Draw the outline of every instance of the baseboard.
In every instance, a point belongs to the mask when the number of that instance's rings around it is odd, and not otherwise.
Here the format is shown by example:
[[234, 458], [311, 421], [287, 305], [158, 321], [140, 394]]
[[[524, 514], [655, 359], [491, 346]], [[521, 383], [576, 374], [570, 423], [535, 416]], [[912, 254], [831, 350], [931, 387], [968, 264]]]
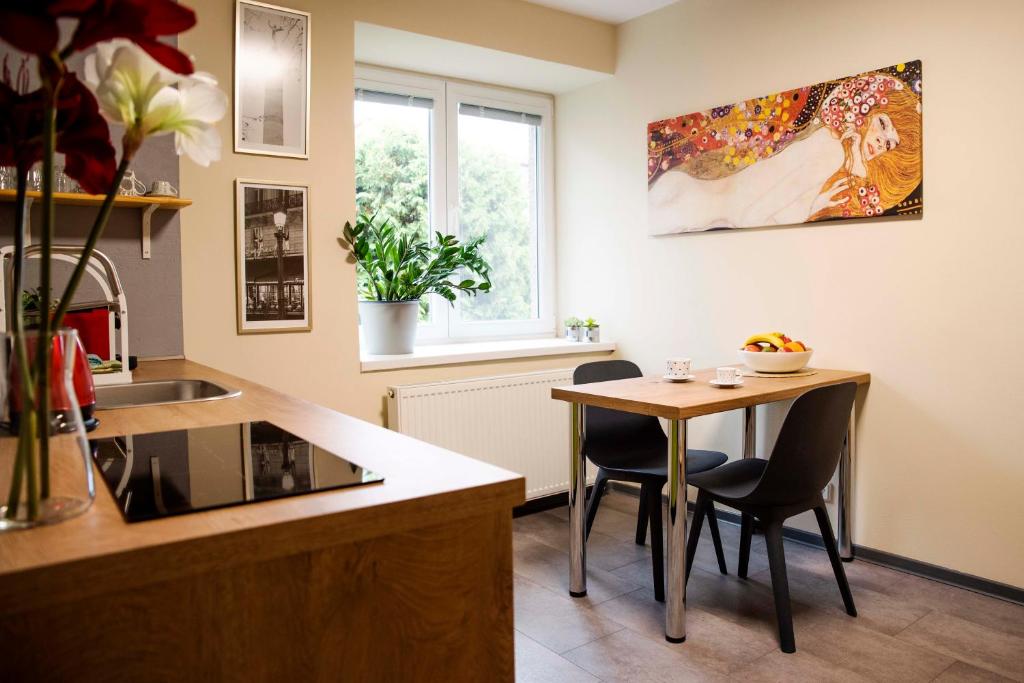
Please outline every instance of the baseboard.
[[1024, 589], [1007, 584], [960, 572], [936, 565], [908, 558], [876, 549], [855, 545], [855, 556], [862, 560], [926, 578], [1003, 600], [1024, 605]]
[[[515, 518], [548, 510], [568, 505], [568, 492], [562, 492], [529, 499], [522, 505], [513, 508], [513, 517]], [[587, 495], [588, 498], [593, 485], [587, 485]]]
[[[868, 547], [854, 544], [853, 549], [855, 558], [892, 569], [1010, 602], [1024, 605], [1024, 589], [936, 565]], [[784, 527], [783, 536], [790, 540], [819, 548], [824, 548], [820, 534], [790, 527]], [[740, 525], [740, 515], [732, 510], [716, 509], [718, 521]], [[639, 488], [609, 481], [609, 487], [619, 492], [638, 497]], [[693, 502], [688, 502], [689, 509], [693, 508]]]

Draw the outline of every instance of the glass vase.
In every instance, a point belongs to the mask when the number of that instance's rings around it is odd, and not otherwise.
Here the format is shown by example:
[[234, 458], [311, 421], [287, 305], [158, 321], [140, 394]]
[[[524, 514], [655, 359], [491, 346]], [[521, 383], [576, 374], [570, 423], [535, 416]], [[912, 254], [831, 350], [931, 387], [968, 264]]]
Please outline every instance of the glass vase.
[[[86, 431], [74, 386], [74, 370], [77, 354], [81, 352], [76, 330], [64, 328], [54, 334], [50, 357], [49, 398], [46, 410], [40, 410], [39, 404], [23, 406], [19, 399], [20, 376], [15, 353], [11, 352], [10, 372], [0, 390], [0, 398], [6, 398], [11, 435], [0, 438], [0, 532], [56, 523], [84, 513], [92, 504], [95, 494], [95, 484]], [[27, 332], [23, 338], [33, 368], [37, 347], [37, 332]], [[16, 339], [10, 335], [6, 348], [13, 350]], [[40, 420], [45, 420], [46, 430], [39, 429]]]

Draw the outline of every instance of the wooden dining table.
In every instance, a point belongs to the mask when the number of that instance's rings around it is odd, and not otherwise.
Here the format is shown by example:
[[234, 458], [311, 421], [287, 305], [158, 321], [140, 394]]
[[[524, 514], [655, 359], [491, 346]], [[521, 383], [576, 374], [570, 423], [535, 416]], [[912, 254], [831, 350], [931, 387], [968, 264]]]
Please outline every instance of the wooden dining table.
[[[756, 406], [794, 398], [812, 389], [849, 382], [864, 386], [870, 383], [870, 375], [865, 372], [815, 368], [813, 374], [763, 377], [747, 376], [741, 386], [726, 388], [712, 386], [709, 381], [715, 378], [715, 369], [696, 370], [694, 381], [674, 382], [653, 376], [552, 388], [552, 398], [572, 403], [569, 507], [570, 519], [570, 596], [586, 596], [586, 556], [585, 509], [586, 487], [585, 410], [592, 406], [654, 416], [668, 420], [668, 506], [666, 560], [666, 640], [677, 643], [685, 641], [685, 562], [687, 501], [685, 464], [688, 419], [739, 409], [744, 410], [742, 448], [743, 458], [755, 457]], [[842, 559], [849, 561], [853, 559], [851, 506], [855, 449], [855, 408], [850, 416], [848, 429], [839, 464], [838, 501], [838, 540]]]

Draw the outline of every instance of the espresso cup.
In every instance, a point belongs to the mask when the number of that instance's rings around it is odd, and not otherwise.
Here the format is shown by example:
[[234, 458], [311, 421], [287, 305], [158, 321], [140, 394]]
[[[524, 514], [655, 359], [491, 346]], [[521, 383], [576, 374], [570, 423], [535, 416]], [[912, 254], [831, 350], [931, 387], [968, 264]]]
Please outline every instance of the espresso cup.
[[720, 367], [716, 369], [716, 378], [718, 383], [725, 384], [735, 384], [742, 381], [742, 374], [741, 370], [735, 367], [730, 367]]
[[154, 180], [147, 195], [153, 196], [176, 197], [178, 194], [177, 190], [169, 181], [163, 180]]
[[674, 377], [686, 377], [690, 374], [691, 362], [691, 358], [672, 358], [667, 360], [667, 375]]

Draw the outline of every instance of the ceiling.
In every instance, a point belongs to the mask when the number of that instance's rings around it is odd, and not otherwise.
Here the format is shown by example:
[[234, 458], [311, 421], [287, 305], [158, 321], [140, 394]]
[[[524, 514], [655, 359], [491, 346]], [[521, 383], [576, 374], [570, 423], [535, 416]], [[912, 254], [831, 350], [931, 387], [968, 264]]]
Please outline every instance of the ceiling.
[[388, 67], [553, 94], [563, 93], [612, 77], [608, 74], [471, 45], [360, 22], [355, 23], [355, 57], [357, 62], [369, 65]]
[[674, 3], [678, 0], [526, 0], [532, 3], [558, 9], [569, 13], [587, 17], [613, 24], [619, 24]]

